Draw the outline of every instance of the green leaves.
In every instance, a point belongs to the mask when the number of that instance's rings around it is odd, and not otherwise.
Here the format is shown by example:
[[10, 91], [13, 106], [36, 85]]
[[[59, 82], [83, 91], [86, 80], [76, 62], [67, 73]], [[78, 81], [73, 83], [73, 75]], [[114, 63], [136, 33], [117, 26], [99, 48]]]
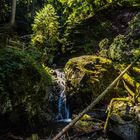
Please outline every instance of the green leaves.
[[[139, 3], [137, 2], [132, 2], [132, 0], [128, 0], [126, 3], [126, 0], [94, 0], [96, 1], [90, 0], [54, 0], [56, 1], [49, 0], [42, 10], [39, 11], [36, 15], [34, 20], [33, 29], [34, 34], [32, 38], [32, 43], [42, 51], [45, 58], [50, 59], [50, 62], [52, 62], [54, 57], [54, 54], [57, 54], [58, 49], [60, 54], [69, 50], [68, 46], [74, 46], [74, 38], [73, 34], [81, 23], [94, 15], [98, 12], [104, 9], [111, 8], [109, 7], [121, 6], [129, 4], [130, 4], [133, 8], [132, 3]], [[112, 50], [110, 55], [113, 59], [120, 59], [119, 53], [115, 58], [115, 54]], [[109, 26], [109, 24], [107, 23], [103, 23], [102, 27]], [[112, 44], [111, 48], [115, 49], [115, 41], [114, 44]], [[96, 36], [99, 37], [98, 33]], [[118, 50], [119, 52], [119, 48], [118, 46]]]
[[137, 49], [132, 50], [132, 52], [135, 58], [136, 58], [140, 57], [140, 48], [135, 48]]
[[55, 11], [55, 10], [52, 5], [48, 4], [44, 6], [44, 8], [37, 13], [34, 20], [33, 29], [34, 35], [32, 39], [33, 44], [39, 46], [37, 45], [41, 46], [46, 45], [54, 46], [56, 43], [58, 39], [59, 35], [59, 26], [58, 17]]
[[54, 7], [50, 4], [46, 4], [48, 5], [45, 5], [43, 9], [42, 9], [38, 12], [37, 13], [34, 20], [34, 24], [32, 25], [33, 29], [33, 34], [34, 32], [32, 39], [32, 44], [38, 48], [42, 54], [42, 57], [43, 61], [48, 61], [48, 63], [52, 63], [53, 58], [53, 54], [55, 53], [58, 48], [56, 47], [59, 39], [59, 30], [60, 26], [59, 25], [57, 13], [56, 14]]
[[[44, 98], [46, 93], [46, 89], [51, 85], [51, 78], [48, 72], [44, 69], [42, 65], [38, 63], [26, 52], [21, 52], [21, 51], [8, 48], [4, 49], [0, 49], [0, 100], [0, 111], [1, 113], [5, 113], [8, 111], [16, 111], [16, 109], [24, 109], [22, 110], [27, 111], [28, 115], [32, 116], [39, 112], [38, 108], [42, 108], [44, 102]], [[32, 108], [32, 112], [30, 112], [30, 107]]]
[[100, 50], [99, 55], [107, 57], [115, 61], [120, 62], [129, 62], [136, 58], [140, 56], [140, 23], [140, 14], [138, 13], [129, 23], [129, 27], [128, 27], [126, 32], [125, 35], [119, 35], [114, 38], [113, 43], [111, 40], [109, 41], [105, 39], [100, 42], [99, 44]]
[[122, 35], [118, 35], [114, 40], [112, 44], [110, 45], [109, 50], [109, 56], [111, 59], [120, 61], [124, 59], [125, 53], [125, 49], [126, 51], [129, 47], [129, 45], [127, 45], [126, 40], [126, 38]]

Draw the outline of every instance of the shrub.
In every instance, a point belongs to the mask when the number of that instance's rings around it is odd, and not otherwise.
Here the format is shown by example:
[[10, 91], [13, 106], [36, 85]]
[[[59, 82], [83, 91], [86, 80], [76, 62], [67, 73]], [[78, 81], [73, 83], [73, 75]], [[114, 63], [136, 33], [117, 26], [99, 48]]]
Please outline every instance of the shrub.
[[36, 62], [31, 56], [26, 53], [8, 48], [4, 49], [1, 49], [0, 52], [0, 103], [0, 114], [4, 114], [8, 112], [16, 112], [20, 110], [24, 110], [31, 118], [35, 115], [39, 114], [39, 112], [43, 110], [43, 105], [45, 101], [47, 105], [47, 101], [44, 100], [44, 97], [49, 93], [46, 93], [47, 89], [50, 86], [51, 82], [51, 78], [49, 74], [45, 71], [41, 65], [42, 64], [36, 63]]

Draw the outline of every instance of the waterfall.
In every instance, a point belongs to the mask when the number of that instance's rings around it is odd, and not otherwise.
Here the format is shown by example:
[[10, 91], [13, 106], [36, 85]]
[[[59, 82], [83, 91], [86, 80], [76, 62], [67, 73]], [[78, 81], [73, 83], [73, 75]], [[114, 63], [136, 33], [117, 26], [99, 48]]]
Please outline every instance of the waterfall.
[[57, 104], [58, 112], [56, 117], [56, 121], [59, 122], [69, 122], [71, 121], [70, 116], [70, 112], [68, 107], [67, 106], [67, 101], [65, 93], [66, 87], [65, 79], [65, 75], [63, 71], [62, 73], [61, 71], [57, 69], [53, 71], [56, 73], [56, 81], [60, 89], [60, 92], [58, 94], [58, 106]]

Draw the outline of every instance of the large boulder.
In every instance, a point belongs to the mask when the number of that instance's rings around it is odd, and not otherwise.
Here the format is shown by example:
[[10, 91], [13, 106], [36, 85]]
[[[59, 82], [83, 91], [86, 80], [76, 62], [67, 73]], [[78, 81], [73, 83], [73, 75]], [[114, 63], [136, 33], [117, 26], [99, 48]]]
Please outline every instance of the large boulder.
[[77, 109], [80, 104], [80, 109], [91, 102], [94, 99], [99, 95], [100, 95], [103, 90], [114, 80], [117, 75], [116, 71], [114, 68], [111, 60], [97, 56], [91, 55], [85, 55], [87, 56], [82, 56], [73, 58], [68, 61], [65, 66], [65, 74], [67, 82], [67, 91], [69, 99], [70, 105], [72, 108]]
[[140, 104], [133, 104], [135, 103], [130, 101], [133, 101], [129, 98], [117, 98], [116, 101], [112, 102], [112, 106], [111, 104], [110, 108], [112, 110], [108, 110], [111, 111], [109, 118], [109, 128], [108, 130], [113, 133], [117, 135], [125, 140], [138, 140], [140, 137], [139, 130], [140, 132]]

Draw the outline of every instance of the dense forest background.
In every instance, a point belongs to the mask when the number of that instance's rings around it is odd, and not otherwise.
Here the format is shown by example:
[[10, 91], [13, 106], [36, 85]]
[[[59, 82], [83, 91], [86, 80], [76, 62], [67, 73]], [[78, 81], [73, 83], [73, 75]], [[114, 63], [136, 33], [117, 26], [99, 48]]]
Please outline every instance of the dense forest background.
[[[60, 69], [65, 72], [66, 86], [66, 93], [71, 113], [72, 119], [101, 93], [119, 74], [123, 69], [140, 55], [140, 0], [11, 0], [1, 0], [0, 3], [0, 139], [17, 139], [30, 137], [34, 140], [39, 139], [38, 135], [31, 135], [35, 133], [42, 137], [51, 135], [48, 122], [52, 121], [56, 117], [58, 94], [59, 89], [55, 77], [54, 69]], [[136, 108], [140, 101], [139, 97], [140, 75], [140, 61], [138, 60], [135, 64], [122, 78], [114, 88], [109, 92], [113, 94], [107, 96], [96, 107], [107, 110], [107, 107], [112, 99], [117, 98], [126, 99], [130, 96], [129, 106]], [[125, 121], [137, 118], [131, 130], [133, 131], [132, 137], [136, 140], [139, 138], [138, 133], [140, 129], [140, 124], [139, 111], [133, 111], [127, 116], [119, 114]], [[91, 124], [80, 121], [75, 131], [87, 133], [87, 129], [91, 133]], [[132, 138], [124, 129], [124, 133], [116, 131], [114, 133], [125, 140]], [[104, 123], [107, 115], [107, 114], [104, 112], [103, 119]], [[115, 110], [119, 108], [119, 104], [116, 103]], [[92, 117], [96, 117], [88, 114], [85, 118]], [[120, 108], [126, 107], [125, 102]], [[116, 129], [120, 129], [118, 124]], [[20, 135], [20, 138], [14, 135]], [[136, 110], [140, 110], [139, 106]], [[127, 109], [125, 108], [122, 112]]]

